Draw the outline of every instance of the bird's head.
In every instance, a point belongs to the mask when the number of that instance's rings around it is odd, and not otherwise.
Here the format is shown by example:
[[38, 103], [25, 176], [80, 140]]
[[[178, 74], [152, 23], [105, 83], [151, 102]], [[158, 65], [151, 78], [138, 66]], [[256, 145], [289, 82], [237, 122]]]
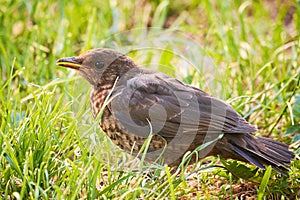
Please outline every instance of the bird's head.
[[79, 74], [85, 78], [89, 83], [95, 87], [101, 82], [105, 82], [107, 83], [111, 82], [113, 84], [117, 77], [121, 76], [131, 69], [136, 67], [135, 63], [128, 57], [123, 54], [111, 49], [98, 48], [86, 52], [76, 57], [67, 57], [59, 59], [56, 64], [59, 66], [61, 66], [74, 69], [79, 72]]

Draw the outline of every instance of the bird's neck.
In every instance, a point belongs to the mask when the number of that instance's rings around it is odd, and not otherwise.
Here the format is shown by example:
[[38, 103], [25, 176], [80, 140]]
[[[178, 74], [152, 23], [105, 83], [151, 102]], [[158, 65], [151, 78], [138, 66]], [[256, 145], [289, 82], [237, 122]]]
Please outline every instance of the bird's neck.
[[114, 85], [108, 84], [101, 84], [103, 85], [99, 85], [92, 90], [90, 98], [90, 104], [92, 109], [93, 115], [96, 118], [100, 112], [105, 103], [106, 100], [113, 86]]
[[109, 100], [109, 96], [113, 89], [116, 84], [122, 84], [120, 79], [124, 76], [125, 77], [126, 77], [126, 73], [122, 74], [114, 73], [107, 73], [99, 80], [97, 84], [93, 86], [93, 89], [91, 93], [90, 100], [91, 106], [93, 113], [94, 117], [96, 118], [99, 113], [104, 106], [106, 106], [105, 103], [106, 100]]
[[94, 117], [97, 117], [101, 109], [104, 105], [105, 101], [116, 83], [118, 80], [118, 84], [122, 84], [121, 80], [125, 79], [126, 80], [128, 75], [133, 74], [130, 72], [135, 71], [139, 69], [133, 61], [127, 57], [123, 56], [125, 57], [120, 57], [109, 66], [101, 75], [101, 77], [97, 76], [98, 77], [98, 81], [93, 85], [93, 90], [91, 94], [91, 105], [93, 112]]

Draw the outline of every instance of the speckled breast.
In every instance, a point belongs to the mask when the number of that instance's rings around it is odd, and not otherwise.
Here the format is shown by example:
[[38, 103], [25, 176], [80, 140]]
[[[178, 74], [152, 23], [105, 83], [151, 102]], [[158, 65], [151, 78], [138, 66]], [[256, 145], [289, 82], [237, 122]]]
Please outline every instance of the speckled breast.
[[[101, 128], [107, 135], [111, 140], [112, 142], [118, 146], [123, 150], [129, 153], [137, 154], [144, 143], [146, 138], [139, 137], [133, 133], [129, 133], [118, 121], [111, 112], [109, 108], [110, 104], [109, 104], [104, 108], [99, 124]], [[101, 109], [105, 102], [106, 98], [109, 94], [109, 89], [105, 87], [101, 87], [96, 89], [97, 90], [92, 91], [90, 101], [93, 114], [96, 119], [99, 113], [100, 113]], [[158, 149], [164, 148], [165, 142], [160, 136], [156, 135], [152, 137], [152, 139], [148, 151], [154, 151]]]

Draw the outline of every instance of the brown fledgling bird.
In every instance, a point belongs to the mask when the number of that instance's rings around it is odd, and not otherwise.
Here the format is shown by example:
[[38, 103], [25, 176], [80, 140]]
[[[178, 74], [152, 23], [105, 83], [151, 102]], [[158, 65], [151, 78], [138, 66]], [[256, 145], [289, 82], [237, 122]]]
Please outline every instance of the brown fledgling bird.
[[138, 67], [130, 58], [123, 54], [111, 49], [98, 48], [86, 52], [77, 57], [62, 58], [57, 61], [57, 65], [74, 69], [89, 82], [93, 90], [90, 97], [91, 107], [95, 118], [101, 113], [100, 127], [116, 145], [127, 152], [137, 155], [149, 134], [153, 134], [148, 148], [146, 161], [162, 161], [170, 165], [178, 165], [186, 153], [194, 150], [205, 143], [192, 159], [190, 164], [203, 157], [220, 155], [224, 158], [229, 158], [251, 163], [264, 170], [266, 165], [270, 165], [281, 174], [287, 169], [294, 155], [289, 149], [287, 145], [266, 137], [257, 137], [252, 134], [258, 130], [236, 112], [231, 106], [199, 89], [185, 84], [174, 78], [159, 72]]

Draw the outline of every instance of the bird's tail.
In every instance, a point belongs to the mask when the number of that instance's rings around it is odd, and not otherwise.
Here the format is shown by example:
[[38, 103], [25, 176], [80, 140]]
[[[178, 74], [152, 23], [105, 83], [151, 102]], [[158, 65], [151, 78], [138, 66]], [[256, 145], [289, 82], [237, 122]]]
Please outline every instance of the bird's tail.
[[294, 153], [289, 150], [289, 146], [287, 145], [269, 138], [261, 137], [257, 137], [250, 134], [239, 134], [234, 136], [234, 134], [228, 134], [233, 137], [228, 138], [228, 142], [231, 143], [233, 152], [239, 156], [235, 155], [236, 158], [241, 157], [240, 161], [241, 160], [247, 160], [255, 165], [260, 168], [265, 169], [265, 165], [270, 165], [277, 171], [282, 174], [285, 174], [285, 172], [289, 167], [291, 161], [294, 157]]

